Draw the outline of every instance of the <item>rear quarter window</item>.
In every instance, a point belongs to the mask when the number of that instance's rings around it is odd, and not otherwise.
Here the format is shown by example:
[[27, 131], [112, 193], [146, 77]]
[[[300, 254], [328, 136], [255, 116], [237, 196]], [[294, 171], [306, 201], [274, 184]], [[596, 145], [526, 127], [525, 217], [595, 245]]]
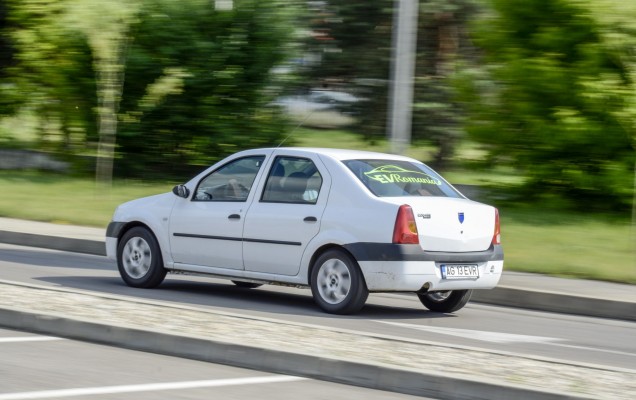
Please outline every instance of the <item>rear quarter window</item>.
[[379, 197], [397, 197], [412, 196], [417, 197], [428, 196], [462, 198], [461, 194], [446, 182], [434, 171], [425, 165], [420, 163], [394, 160], [346, 160], [342, 161], [366, 187], [375, 195]]

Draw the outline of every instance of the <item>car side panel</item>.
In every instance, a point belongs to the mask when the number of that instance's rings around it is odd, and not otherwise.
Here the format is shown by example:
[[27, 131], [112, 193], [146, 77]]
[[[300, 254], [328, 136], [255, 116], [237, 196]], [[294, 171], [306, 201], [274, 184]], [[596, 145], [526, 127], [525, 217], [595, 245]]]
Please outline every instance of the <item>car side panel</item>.
[[321, 220], [321, 228], [319, 234], [311, 240], [306, 249], [301, 263], [300, 276], [301, 280], [309, 282], [308, 274], [311, 268], [311, 263], [317, 251], [325, 246], [343, 246], [350, 243], [365, 242], [391, 242], [394, 225], [398, 206], [377, 198], [370, 194], [366, 189], [343, 164], [335, 160], [322, 158], [325, 165], [330, 172], [332, 179], [328, 202]]
[[[320, 173], [322, 178], [319, 196], [315, 204], [306, 204], [263, 202], [261, 198], [266, 181], [266, 176], [262, 179], [257, 188], [257, 192], [254, 200], [246, 214], [243, 240], [243, 255], [246, 271], [272, 273], [287, 276], [297, 276], [302, 264], [301, 260], [308, 244], [321, 231], [322, 217], [330, 195], [331, 175], [316, 155], [289, 150], [280, 150], [273, 153], [272, 158], [279, 156], [304, 158], [311, 160]], [[271, 166], [271, 159], [263, 172], [264, 176]]]
[[[125, 203], [118, 207], [112, 219], [116, 222], [142, 224], [148, 227], [156, 237], [160, 246], [164, 263], [168, 269], [172, 263], [168, 237], [169, 219], [173, 204], [177, 198], [173, 193], [165, 193], [158, 195], [144, 198]], [[107, 238], [107, 256], [116, 261], [116, 252], [118, 243], [116, 238]]]

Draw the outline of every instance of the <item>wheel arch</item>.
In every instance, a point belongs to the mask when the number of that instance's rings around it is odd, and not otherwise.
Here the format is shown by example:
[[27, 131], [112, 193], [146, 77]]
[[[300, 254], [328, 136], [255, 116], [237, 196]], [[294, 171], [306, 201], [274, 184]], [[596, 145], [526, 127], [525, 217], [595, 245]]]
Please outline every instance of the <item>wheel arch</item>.
[[170, 255], [167, 252], [167, 246], [158, 236], [155, 231], [150, 225], [138, 220], [133, 220], [125, 223], [121, 228], [117, 234], [117, 245], [116, 249], [117, 253], [122, 239], [125, 234], [133, 228], [140, 227], [144, 228], [153, 236], [157, 243], [159, 247], [162, 257], [164, 266], [165, 268], [168, 264], [167, 260], [171, 260], [171, 258], [166, 258]]
[[357, 264], [360, 269], [361, 275], [366, 288], [366, 279], [362, 270], [359, 266], [358, 260], [354, 256], [354, 255], [341, 245], [334, 243], [327, 243], [318, 248], [312, 255], [310, 259], [307, 271], [308, 284], [311, 285], [312, 272], [315, 267], [315, 262], [321, 255], [330, 250], [335, 249], [339, 250], [346, 254], [350, 256], [353, 261]]
[[151, 227], [144, 223], [140, 221], [129, 221], [122, 226], [117, 235], [117, 238], [118, 246], [122, 238], [127, 232], [136, 227], [141, 227], [146, 228], [157, 240], [157, 237]]

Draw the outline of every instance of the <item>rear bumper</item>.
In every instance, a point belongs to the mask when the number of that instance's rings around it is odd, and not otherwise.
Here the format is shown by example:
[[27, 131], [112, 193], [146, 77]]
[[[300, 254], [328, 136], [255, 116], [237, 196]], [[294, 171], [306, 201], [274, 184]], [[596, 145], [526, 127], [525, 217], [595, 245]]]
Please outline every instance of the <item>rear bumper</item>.
[[452, 263], [457, 263], [497, 261], [503, 261], [504, 257], [502, 245], [492, 245], [487, 251], [465, 252], [439, 252], [423, 251], [419, 245], [411, 244], [401, 244], [361, 242], [348, 244], [344, 246], [354, 257], [358, 262], [365, 261], [396, 261], [400, 262], [409, 261], [428, 261]]
[[[424, 252], [416, 245], [405, 245], [360, 243], [345, 246], [358, 261], [366, 281], [367, 287], [370, 291], [399, 291], [414, 292], [422, 290], [426, 284], [429, 291], [442, 290], [491, 289], [498, 285], [503, 269], [503, 251], [500, 245], [492, 246], [487, 251], [479, 252], [452, 253], [440, 252]], [[459, 279], [455, 280], [442, 278], [440, 265], [450, 263], [465, 263], [476, 264], [479, 269], [479, 278], [473, 279]]]
[[376, 292], [390, 291], [415, 292], [422, 290], [426, 284], [429, 291], [448, 290], [483, 289], [492, 289], [497, 285], [500, 279], [503, 267], [503, 261], [493, 261], [477, 263], [479, 270], [479, 279], [460, 279], [454, 280], [442, 279], [440, 268], [441, 263], [431, 262], [386, 262], [382, 261], [376, 262], [364, 261], [359, 263], [369, 291]]

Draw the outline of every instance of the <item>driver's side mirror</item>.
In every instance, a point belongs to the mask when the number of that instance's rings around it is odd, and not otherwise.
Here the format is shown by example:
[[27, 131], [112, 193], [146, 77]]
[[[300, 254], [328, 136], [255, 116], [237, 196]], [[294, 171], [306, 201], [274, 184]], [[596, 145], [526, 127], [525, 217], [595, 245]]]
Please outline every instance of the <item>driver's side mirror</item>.
[[187, 199], [190, 193], [189, 189], [184, 185], [180, 184], [173, 187], [172, 192], [176, 195], [180, 197], [185, 198]]

